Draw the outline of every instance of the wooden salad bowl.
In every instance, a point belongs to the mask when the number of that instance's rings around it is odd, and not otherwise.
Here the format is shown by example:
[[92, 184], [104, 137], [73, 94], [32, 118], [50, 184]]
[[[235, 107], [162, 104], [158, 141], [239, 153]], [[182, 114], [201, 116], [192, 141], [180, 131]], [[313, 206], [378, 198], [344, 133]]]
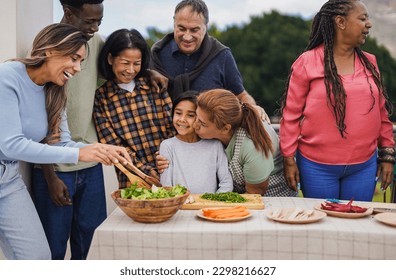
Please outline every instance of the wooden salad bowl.
[[[170, 198], [158, 199], [148, 199], [144, 200], [132, 199], [124, 199], [120, 197], [121, 190], [116, 190], [111, 193], [112, 198], [120, 209], [127, 215], [135, 221], [143, 223], [158, 223], [166, 221], [172, 217], [182, 206], [190, 194], [189, 190], [183, 195]], [[169, 187], [163, 187], [166, 188], [171, 188]]]

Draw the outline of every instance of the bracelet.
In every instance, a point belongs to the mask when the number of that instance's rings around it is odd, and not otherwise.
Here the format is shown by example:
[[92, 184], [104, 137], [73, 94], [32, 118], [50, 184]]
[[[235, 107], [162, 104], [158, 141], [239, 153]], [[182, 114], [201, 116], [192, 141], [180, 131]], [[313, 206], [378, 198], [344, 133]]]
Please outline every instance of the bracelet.
[[385, 162], [391, 163], [394, 164], [396, 163], [395, 153], [395, 149], [390, 147], [383, 147], [385, 148], [380, 148], [378, 152], [378, 163]]
[[395, 156], [395, 149], [391, 147], [384, 147], [379, 149], [378, 156], [380, 157], [384, 156], [389, 155]]
[[290, 158], [295, 159], [295, 155], [291, 155], [293, 156], [282, 156], [284, 160], [285, 159], [289, 159]]

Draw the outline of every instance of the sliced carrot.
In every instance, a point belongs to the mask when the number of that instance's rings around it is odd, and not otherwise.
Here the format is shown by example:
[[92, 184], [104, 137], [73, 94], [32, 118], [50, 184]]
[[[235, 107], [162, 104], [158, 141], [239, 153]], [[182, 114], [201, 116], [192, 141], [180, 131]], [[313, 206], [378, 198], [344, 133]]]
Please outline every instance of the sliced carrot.
[[243, 212], [242, 212], [231, 214], [225, 214], [217, 215], [216, 218], [218, 219], [235, 218], [241, 217], [248, 216], [250, 213], [246, 211]]
[[241, 209], [241, 210], [237, 210], [223, 211], [217, 211], [207, 212], [203, 212], [204, 215], [211, 215], [209, 216], [224, 214], [229, 214], [242, 212], [247, 210]]
[[233, 207], [224, 208], [210, 209], [203, 209], [202, 212], [204, 216], [214, 218], [218, 218], [222, 219], [230, 217], [241, 217], [249, 215], [249, 211], [248, 213], [246, 206], [235, 206]]
[[221, 208], [204, 209], [201, 211], [208, 212], [217, 212], [215, 213], [224, 212], [222, 211], [227, 212], [234, 210], [244, 210], [248, 209], [244, 206], [233, 206], [235, 207]]
[[246, 210], [242, 210], [238, 211], [234, 211], [226, 212], [212, 213], [212, 214], [217, 216], [222, 215], [229, 215], [236, 214], [244, 212], [246, 212]]
[[226, 211], [228, 212], [223, 211], [219, 212], [203, 212], [204, 214], [209, 215], [214, 215], [229, 214], [237, 213], [247, 211], [245, 210], [233, 210], [231, 211]]

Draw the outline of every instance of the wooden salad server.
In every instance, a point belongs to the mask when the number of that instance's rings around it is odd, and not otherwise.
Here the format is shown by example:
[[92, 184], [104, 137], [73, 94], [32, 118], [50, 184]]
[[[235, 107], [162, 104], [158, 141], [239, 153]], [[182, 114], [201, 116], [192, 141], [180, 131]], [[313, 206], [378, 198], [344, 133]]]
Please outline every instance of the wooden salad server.
[[131, 170], [142, 179], [146, 182], [150, 184], [151, 185], [155, 185], [158, 187], [162, 187], [162, 185], [159, 180], [155, 178], [152, 176], [147, 175], [135, 166], [133, 163], [127, 162], [127, 167]]
[[122, 172], [126, 175], [129, 180], [131, 184], [133, 184], [137, 182], [137, 186], [139, 187], [146, 188], [151, 188], [151, 184], [150, 184], [140, 177], [132, 173], [128, 170], [119, 162], [113, 164]]

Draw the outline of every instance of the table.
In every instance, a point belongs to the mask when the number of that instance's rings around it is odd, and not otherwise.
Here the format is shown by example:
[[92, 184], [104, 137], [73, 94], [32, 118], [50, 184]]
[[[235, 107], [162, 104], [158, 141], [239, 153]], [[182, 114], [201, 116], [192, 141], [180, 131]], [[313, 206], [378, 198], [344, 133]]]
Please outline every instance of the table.
[[[263, 198], [266, 208], [262, 210], [251, 210], [252, 215], [249, 219], [232, 223], [217, 223], [200, 219], [196, 215], [196, 210], [180, 210], [169, 220], [163, 223], [155, 224], [146, 224], [134, 222], [117, 207], [109, 216], [96, 230], [89, 253], [88, 259], [159, 259], [164, 260], [177, 259], [186, 260], [197, 259], [201, 260], [210, 259], [240, 259], [244, 260], [255, 259], [289, 260], [294, 259], [365, 259], [396, 259], [396, 228], [380, 223], [372, 216], [355, 219], [346, 219], [327, 216], [319, 222], [308, 224], [283, 224], [269, 220], [266, 216], [267, 209], [300, 207], [306, 209], [311, 209], [324, 200], [286, 197], [280, 198]], [[379, 204], [383, 207], [395, 208], [396, 204], [373, 203], [367, 203], [373, 206]]]

